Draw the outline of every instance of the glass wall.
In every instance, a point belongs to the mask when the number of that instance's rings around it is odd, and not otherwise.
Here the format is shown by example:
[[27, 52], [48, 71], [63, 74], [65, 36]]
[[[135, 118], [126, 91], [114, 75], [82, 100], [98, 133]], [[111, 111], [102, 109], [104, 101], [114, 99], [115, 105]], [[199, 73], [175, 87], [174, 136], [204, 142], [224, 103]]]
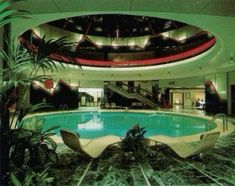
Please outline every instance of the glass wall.
[[82, 106], [89, 106], [93, 107], [93, 106], [97, 107], [98, 106], [99, 108], [102, 99], [103, 97], [103, 89], [101, 88], [79, 88], [79, 105]]

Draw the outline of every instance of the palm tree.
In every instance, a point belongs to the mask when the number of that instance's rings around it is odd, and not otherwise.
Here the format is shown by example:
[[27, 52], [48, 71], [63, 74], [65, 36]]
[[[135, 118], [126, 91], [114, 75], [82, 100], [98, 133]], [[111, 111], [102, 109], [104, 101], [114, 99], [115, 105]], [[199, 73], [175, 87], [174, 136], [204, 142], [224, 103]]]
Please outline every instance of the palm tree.
[[[9, 179], [7, 175], [8, 169], [9, 149], [9, 139], [7, 134], [9, 130], [9, 113], [7, 107], [5, 103], [7, 103], [5, 95], [9, 93], [7, 92], [9, 91], [1, 89], [0, 102], [0, 147], [1, 151], [0, 156], [0, 185], [8, 185], [8, 183]], [[0, 4], [0, 27], [2, 27], [10, 23], [12, 19], [16, 16], [17, 12], [17, 10], [11, 9], [12, 1], [1, 1]], [[3, 72], [0, 72], [2, 85], [4, 84], [3, 81]], [[0, 87], [3, 88], [3, 86]], [[6, 36], [8, 35], [3, 35]]]
[[[46, 41], [44, 36], [34, 50], [27, 50], [20, 46], [15, 46], [6, 42], [7, 46], [7, 50], [1, 49], [0, 53], [0, 57], [4, 61], [5, 67], [0, 70], [0, 137], [0, 185], [4, 185], [4, 186], [9, 184], [9, 142], [10, 120], [9, 109], [13, 104], [17, 103], [17, 107], [15, 108], [14, 115], [19, 119], [21, 119], [20, 115], [27, 92], [32, 81], [43, 81], [48, 77], [45, 72], [48, 70], [53, 71], [58, 67], [55, 64], [48, 56], [52, 54], [58, 53], [62, 53], [62, 51], [70, 51], [71, 47], [73, 47], [71, 43], [67, 42], [65, 38], [61, 38], [56, 40], [52, 40]], [[10, 9], [12, 2], [18, 1], [16, 0], [12, 1], [6, 1], [0, 2], [0, 27], [4, 25], [9, 24], [11, 20], [15, 18], [19, 12], [21, 13], [25, 11], [19, 11]], [[23, 94], [19, 94], [19, 89], [23, 90]], [[44, 73], [40, 75], [38, 72], [41, 70]]]

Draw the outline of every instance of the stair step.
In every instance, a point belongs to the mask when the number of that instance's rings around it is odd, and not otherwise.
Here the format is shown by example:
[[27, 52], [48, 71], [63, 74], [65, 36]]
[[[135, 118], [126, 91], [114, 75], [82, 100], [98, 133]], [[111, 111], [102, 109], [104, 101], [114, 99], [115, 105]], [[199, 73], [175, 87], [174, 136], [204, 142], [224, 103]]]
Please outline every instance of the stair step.
[[113, 91], [114, 91], [128, 98], [133, 98], [137, 99], [143, 103], [150, 106], [151, 107], [155, 107], [155, 103], [150, 100], [147, 98], [143, 96], [136, 93], [130, 93], [125, 89], [118, 87], [116, 87], [116, 86], [112, 84], [108, 84], [108, 86], [107, 87]]

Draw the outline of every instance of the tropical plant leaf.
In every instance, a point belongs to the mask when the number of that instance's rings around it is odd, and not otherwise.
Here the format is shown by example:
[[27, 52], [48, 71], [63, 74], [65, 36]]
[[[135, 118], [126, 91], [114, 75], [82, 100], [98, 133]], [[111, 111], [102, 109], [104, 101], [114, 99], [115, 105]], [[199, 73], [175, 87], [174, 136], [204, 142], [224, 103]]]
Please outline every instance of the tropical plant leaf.
[[56, 163], [58, 160], [58, 156], [55, 152], [54, 150], [48, 149], [48, 153], [47, 151], [48, 156], [47, 157], [49, 158], [51, 162]]
[[14, 9], [10, 6], [15, 2], [21, 1], [19, 0], [18, 1], [16, 0], [15, 1], [11, 0], [9, 1], [1, 1], [0, 4], [0, 27], [11, 22], [14, 19], [19, 17], [28, 18], [27, 14], [29, 14], [29, 12], [24, 10], [20, 10]]
[[45, 140], [44, 141], [49, 144], [50, 144], [53, 150], [55, 151], [57, 147], [57, 145], [55, 141], [51, 138], [45, 138]]
[[32, 172], [31, 173], [26, 175], [26, 177], [25, 177], [23, 182], [23, 186], [31, 186], [33, 184], [33, 180], [36, 175], [36, 174], [34, 171]]
[[11, 3], [8, 1], [1, 1], [0, 4], [0, 12], [1, 12], [10, 7]]
[[11, 173], [10, 177], [11, 175], [11, 181], [14, 185], [15, 186], [22, 186], [21, 182], [19, 180], [15, 175], [14, 173]]
[[18, 129], [12, 130], [12, 134], [15, 138], [15, 140], [19, 140], [31, 137], [33, 134], [34, 133], [30, 130], [19, 128]]
[[49, 177], [48, 170], [48, 168], [47, 168], [42, 172], [37, 174], [37, 182], [39, 183], [43, 183], [46, 184], [44, 183], [50, 184], [48, 183], [53, 183], [54, 179], [54, 177]]
[[11, 22], [11, 20], [9, 19], [5, 19], [7, 20], [0, 20], [0, 27], [7, 24]]
[[29, 138], [28, 142], [29, 140], [30, 146], [36, 146], [34, 147], [38, 146], [41, 141], [41, 136], [38, 134], [34, 133], [34, 135], [30, 138]]
[[32, 113], [36, 111], [45, 108], [43, 109], [48, 108], [54, 108], [54, 106], [50, 104], [46, 103], [37, 103], [39, 104], [30, 105], [30, 106], [27, 110], [27, 114]]
[[47, 133], [43, 134], [43, 137], [44, 139], [49, 138], [52, 136], [56, 135], [56, 132], [49, 132], [51, 133]]
[[0, 20], [4, 19], [14, 14], [15, 12], [16, 14], [16, 10], [7, 10], [0, 12]]
[[36, 155], [38, 160], [42, 165], [46, 163], [44, 162], [46, 162], [48, 157], [47, 154], [48, 149], [46, 145], [41, 145], [37, 147], [37, 155]]
[[24, 164], [25, 160], [25, 153], [26, 147], [21, 143], [17, 143], [17, 146], [14, 147], [11, 153], [11, 157], [10, 155], [12, 161], [13, 161], [16, 166], [20, 167]]

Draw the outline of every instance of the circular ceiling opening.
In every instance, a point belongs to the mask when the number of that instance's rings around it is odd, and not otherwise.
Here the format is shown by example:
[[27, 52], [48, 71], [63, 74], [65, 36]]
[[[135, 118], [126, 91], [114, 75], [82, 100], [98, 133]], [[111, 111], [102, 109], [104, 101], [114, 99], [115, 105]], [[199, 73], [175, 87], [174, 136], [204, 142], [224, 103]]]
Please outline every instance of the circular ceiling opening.
[[150, 17], [144, 16], [137, 16], [117, 14], [105, 14], [103, 15], [91, 15], [75, 17], [63, 19], [58, 20], [50, 22], [48, 24], [74, 32], [81, 34], [97, 36], [110, 37], [116, 38], [119, 37], [132, 37], [139, 36], [152, 35], [172, 30], [180, 28], [187, 25], [181, 22], [170, 20], [159, 18]]
[[[140, 16], [117, 14], [101, 14], [97, 15], [90, 15], [67, 18], [54, 21], [41, 25], [22, 34], [21, 40], [26, 46], [33, 45], [37, 48], [37, 43], [42, 42], [42, 38], [49, 40], [50, 39], [58, 39], [66, 36], [69, 42], [73, 42], [74, 45], [70, 52], [74, 59], [72, 60], [81, 65], [100, 67], [130, 67], [156, 65], [176, 62], [196, 56], [208, 50], [215, 44], [216, 40], [212, 34], [195, 26], [172, 20], [154, 17]], [[65, 58], [69, 56], [63, 56], [66, 62], [71, 62], [71, 58]], [[58, 54], [51, 54], [50, 57], [57, 59]], [[58, 55], [66, 55], [61, 53]]]

